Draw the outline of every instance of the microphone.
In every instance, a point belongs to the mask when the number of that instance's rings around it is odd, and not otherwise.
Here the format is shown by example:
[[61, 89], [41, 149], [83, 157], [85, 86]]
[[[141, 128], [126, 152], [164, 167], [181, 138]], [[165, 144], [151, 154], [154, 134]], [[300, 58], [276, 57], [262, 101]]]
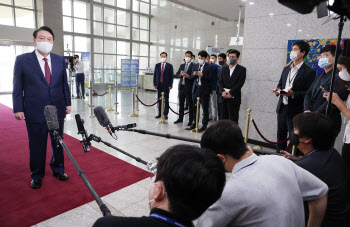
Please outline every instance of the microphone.
[[83, 140], [79, 142], [83, 142], [83, 148], [85, 153], [90, 151], [91, 142], [90, 141], [88, 138], [87, 132], [84, 127], [84, 120], [82, 120], [79, 114], [76, 114], [75, 117], [78, 130], [78, 134], [81, 134]]
[[48, 128], [48, 129], [50, 133], [54, 138], [55, 139], [57, 139], [59, 127], [59, 123], [57, 117], [57, 111], [56, 107], [51, 105], [46, 105], [44, 109], [44, 113], [46, 120]]
[[112, 133], [115, 133], [115, 130], [110, 121], [108, 117], [105, 112], [104, 108], [102, 106], [98, 106], [94, 108], [94, 113], [99, 123], [102, 127], [105, 127], [110, 135], [113, 136]]

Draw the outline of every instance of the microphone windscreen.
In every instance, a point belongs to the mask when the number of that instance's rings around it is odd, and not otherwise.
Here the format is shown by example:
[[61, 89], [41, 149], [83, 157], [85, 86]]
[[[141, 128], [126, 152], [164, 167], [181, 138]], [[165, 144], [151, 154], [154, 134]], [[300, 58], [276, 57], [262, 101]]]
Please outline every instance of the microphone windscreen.
[[57, 116], [57, 111], [56, 107], [51, 105], [47, 105], [46, 107], [45, 105], [44, 113], [46, 120], [49, 132], [50, 131], [59, 130], [59, 124]]
[[83, 123], [79, 114], [76, 114], [75, 117], [78, 130], [78, 132], [84, 132], [85, 130]]
[[110, 121], [103, 107], [102, 106], [98, 106], [94, 108], [94, 113], [98, 121], [101, 126], [105, 127], [109, 125]]

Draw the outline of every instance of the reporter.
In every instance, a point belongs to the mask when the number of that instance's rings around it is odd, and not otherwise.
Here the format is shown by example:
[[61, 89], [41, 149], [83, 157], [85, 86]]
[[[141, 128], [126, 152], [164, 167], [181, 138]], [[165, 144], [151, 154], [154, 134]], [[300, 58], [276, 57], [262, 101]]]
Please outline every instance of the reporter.
[[178, 145], [170, 148], [162, 154], [158, 160], [157, 173], [152, 179], [149, 190], [149, 203], [151, 212], [149, 217], [118, 217], [110, 216], [101, 218], [96, 221], [93, 227], [124, 226], [140, 226], [144, 227], [151, 226], [192, 226], [192, 220], [197, 218], [211, 205], [220, 198], [225, 184], [225, 174], [223, 165], [218, 157], [212, 153], [204, 152], [198, 147], [187, 145]]
[[[347, 119], [346, 124], [343, 140], [344, 143], [342, 149], [342, 157], [344, 161], [346, 166], [350, 173], [350, 95], [344, 103], [337, 93], [333, 93], [332, 98], [332, 103], [337, 106], [337, 107], [343, 114]], [[338, 61], [337, 67], [339, 71], [339, 77], [344, 81], [346, 81], [349, 91], [350, 83], [350, 57], [347, 57], [341, 56]], [[324, 93], [323, 97], [329, 100], [329, 92], [324, 91]]]

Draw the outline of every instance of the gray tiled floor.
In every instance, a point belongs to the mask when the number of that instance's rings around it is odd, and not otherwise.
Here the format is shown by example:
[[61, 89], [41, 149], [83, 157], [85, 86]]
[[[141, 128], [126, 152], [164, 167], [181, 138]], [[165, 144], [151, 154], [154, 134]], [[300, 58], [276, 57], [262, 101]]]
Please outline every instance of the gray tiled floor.
[[[151, 161], [158, 157], [169, 147], [173, 145], [182, 143], [191, 144], [191, 143], [132, 132], [121, 131], [117, 132], [118, 140], [114, 140], [98, 122], [96, 118], [89, 118], [89, 109], [86, 105], [89, 100], [76, 99], [72, 99], [72, 113], [66, 116], [64, 132], [80, 140], [81, 136], [77, 134], [77, 128], [74, 115], [78, 113], [85, 121], [85, 127], [89, 134], [94, 134], [101, 137], [104, 141], [108, 142], [129, 153], [146, 161]], [[186, 116], [183, 124], [172, 124], [177, 119], [177, 115], [170, 112], [169, 117], [168, 124], [165, 125], [157, 124], [157, 119], [154, 118], [157, 113], [156, 107], [146, 107], [139, 104], [138, 118], [132, 118], [128, 116], [132, 111], [132, 94], [130, 90], [124, 90], [118, 89], [118, 108], [119, 114], [115, 116], [114, 112], [108, 112], [107, 114], [114, 126], [132, 123], [137, 123], [137, 128], [160, 133], [168, 133], [178, 136], [200, 139], [201, 134], [194, 134], [184, 129], [187, 123], [188, 115]], [[150, 183], [150, 179], [145, 179], [141, 181], [103, 197], [102, 199], [110, 209], [113, 215], [126, 216], [140, 216], [149, 214], [148, 199], [148, 188]], [[85, 226], [91, 226], [95, 220], [102, 216], [96, 203], [93, 201], [40, 223], [36, 225], [37, 227], [56, 226], [72, 226], [76, 227]], [[92, 142], [93, 146], [102, 150], [120, 159], [146, 170], [144, 165], [121, 153], [100, 143]], [[138, 95], [144, 103], [149, 104], [154, 103], [156, 99], [156, 92], [148, 92], [140, 90]], [[93, 102], [95, 106], [101, 105], [107, 110], [109, 101], [107, 95], [102, 97], [96, 96], [93, 97]], [[11, 95], [0, 95], [0, 102], [12, 108]], [[172, 103], [171, 105], [174, 110], [178, 110], [178, 106], [174, 102], [178, 93], [173, 90], [170, 94]], [[103, 89], [99, 89], [97, 93], [104, 93]], [[115, 100], [114, 94], [111, 99]]]

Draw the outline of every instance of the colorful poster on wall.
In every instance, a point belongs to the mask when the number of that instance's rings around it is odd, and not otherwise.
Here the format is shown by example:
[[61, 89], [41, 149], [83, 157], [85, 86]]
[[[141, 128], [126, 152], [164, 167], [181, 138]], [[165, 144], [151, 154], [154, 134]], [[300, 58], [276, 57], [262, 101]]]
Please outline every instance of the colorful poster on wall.
[[89, 73], [90, 57], [90, 52], [81, 52], [81, 62], [85, 63], [84, 64], [84, 84], [85, 88], [88, 88], [89, 86], [89, 79], [90, 71]]
[[130, 72], [131, 76], [130, 85], [131, 88], [135, 88], [136, 86], [137, 81], [139, 73], [139, 59], [131, 59]]
[[[337, 41], [337, 39], [314, 39], [310, 40], [302, 40], [310, 44], [310, 51], [307, 57], [304, 61], [304, 62], [316, 71], [317, 75], [321, 74], [324, 70], [318, 66], [318, 61], [320, 57], [320, 51], [324, 46], [331, 45], [336, 45]], [[287, 62], [286, 66], [291, 65], [292, 61], [290, 58], [290, 53], [292, 50], [292, 45], [297, 41], [301, 41], [299, 40], [289, 40], [288, 42], [287, 55]], [[344, 41], [348, 39], [344, 38], [341, 40], [341, 44], [342, 50], [344, 47]]]
[[124, 89], [130, 89], [131, 75], [131, 60], [129, 59], [121, 59], [121, 88]]

